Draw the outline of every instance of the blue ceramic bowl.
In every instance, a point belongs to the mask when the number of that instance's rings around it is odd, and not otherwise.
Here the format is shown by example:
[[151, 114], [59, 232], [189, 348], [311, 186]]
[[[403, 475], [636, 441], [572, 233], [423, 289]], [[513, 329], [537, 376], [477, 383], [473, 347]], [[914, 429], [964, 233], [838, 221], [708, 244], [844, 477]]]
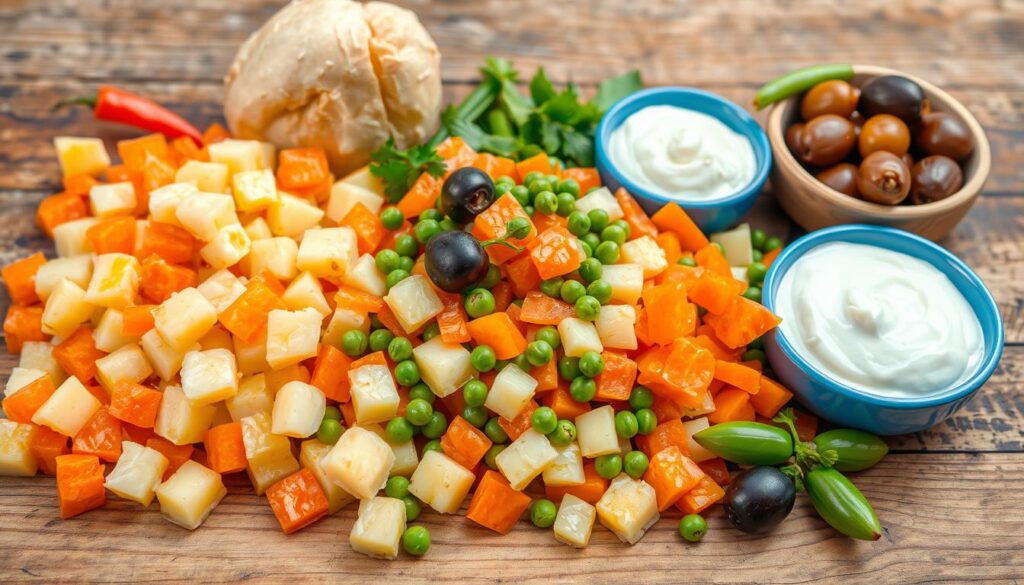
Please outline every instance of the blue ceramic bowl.
[[771, 366], [781, 381], [796, 394], [799, 400], [817, 415], [842, 426], [857, 428], [884, 435], [911, 433], [928, 428], [950, 417], [967, 402], [992, 374], [1001, 356], [1004, 342], [1004, 325], [994, 299], [979, 277], [963, 262], [941, 247], [919, 236], [897, 229], [859, 224], [852, 224], [823, 229], [801, 237], [783, 250], [772, 265], [764, 281], [763, 301], [768, 310], [776, 311], [776, 295], [786, 271], [804, 254], [821, 244], [838, 241], [877, 246], [906, 254], [929, 263], [948, 277], [974, 310], [981, 325], [984, 347], [983, 356], [974, 373], [964, 382], [921, 398], [893, 398], [874, 396], [843, 385], [812, 365], [800, 355], [778, 327], [765, 336], [765, 347]]
[[[772, 153], [767, 135], [755, 119], [739, 106], [717, 95], [697, 89], [685, 87], [655, 87], [632, 94], [616, 103], [604, 114], [598, 127], [595, 142], [597, 166], [604, 184], [613, 191], [622, 186], [632, 194], [649, 215], [671, 201], [678, 202], [705, 232], [723, 231], [734, 225], [750, 209], [765, 183], [772, 165]], [[650, 191], [636, 184], [623, 174], [609, 155], [609, 143], [612, 133], [632, 114], [646, 107], [655, 105], [668, 105], [689, 109], [712, 116], [750, 141], [756, 158], [756, 172], [750, 183], [738, 192], [724, 198], [706, 202], [677, 200]]]

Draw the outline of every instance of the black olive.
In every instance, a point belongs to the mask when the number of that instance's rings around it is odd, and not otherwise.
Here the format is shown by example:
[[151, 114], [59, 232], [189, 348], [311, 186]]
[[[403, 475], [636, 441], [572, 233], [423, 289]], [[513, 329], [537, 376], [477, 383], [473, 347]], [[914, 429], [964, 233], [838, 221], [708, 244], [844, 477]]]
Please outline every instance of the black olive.
[[795, 504], [796, 490], [793, 482], [775, 467], [761, 466], [745, 471], [736, 476], [728, 488], [723, 501], [723, 508], [730, 523], [741, 531], [752, 534], [763, 534], [772, 530], [787, 517]]
[[442, 211], [454, 221], [461, 224], [472, 220], [491, 205], [495, 197], [495, 188], [493, 182], [487, 173], [473, 167], [465, 167], [455, 171], [445, 180], [441, 192]]
[[885, 75], [873, 79], [862, 86], [858, 107], [867, 119], [879, 114], [889, 114], [897, 117], [904, 121], [908, 126], [912, 126], [921, 118], [925, 101], [925, 95], [923, 89], [916, 83], [904, 77], [893, 75]]
[[455, 230], [443, 232], [430, 239], [425, 250], [425, 269], [434, 284], [443, 290], [454, 293], [463, 291], [480, 282], [486, 277], [490, 263], [482, 245], [473, 235], [463, 231]]

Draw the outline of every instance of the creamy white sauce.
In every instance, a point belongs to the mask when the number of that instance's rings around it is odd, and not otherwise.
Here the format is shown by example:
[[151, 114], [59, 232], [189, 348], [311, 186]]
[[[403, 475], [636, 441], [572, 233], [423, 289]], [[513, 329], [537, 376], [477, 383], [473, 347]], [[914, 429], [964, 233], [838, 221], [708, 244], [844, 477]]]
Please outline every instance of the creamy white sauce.
[[723, 198], [738, 192], [752, 180], [756, 171], [756, 159], [750, 141], [712, 116], [684, 108], [660, 105], [646, 107], [629, 116], [610, 136], [609, 155], [619, 169], [632, 181], [652, 192], [678, 200], [703, 201]]
[[783, 276], [777, 295], [781, 330], [800, 355], [831, 378], [863, 392], [884, 397], [920, 397], [945, 391], [973, 374], [983, 355], [982, 331], [977, 316], [951, 281], [931, 264], [907, 255], [873, 246], [834, 241], [817, 247], [797, 260]]

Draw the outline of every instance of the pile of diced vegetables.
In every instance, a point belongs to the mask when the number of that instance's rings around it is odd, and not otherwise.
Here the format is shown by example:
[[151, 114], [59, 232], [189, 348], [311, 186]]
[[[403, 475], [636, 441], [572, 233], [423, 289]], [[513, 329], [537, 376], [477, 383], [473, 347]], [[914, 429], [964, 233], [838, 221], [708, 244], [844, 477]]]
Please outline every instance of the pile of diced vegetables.
[[424, 173], [395, 207], [387, 204], [382, 183], [365, 168], [335, 182], [318, 148], [276, 151], [266, 143], [232, 139], [216, 125], [204, 134], [205, 145], [153, 135], [117, 143], [121, 164], [113, 167], [100, 139], [57, 138], [65, 191], [41, 201], [37, 224], [55, 242], [56, 258], [37, 253], [2, 269], [12, 304], [4, 322], [7, 349], [21, 358], [6, 387], [0, 428], [0, 475], [55, 474], [61, 519], [103, 506], [108, 492], [147, 507], [155, 496], [166, 519], [191, 530], [200, 526], [227, 493], [221, 476], [246, 471], [257, 494], [265, 495], [285, 534], [294, 532], [359, 500], [358, 517], [348, 536], [355, 551], [386, 558], [426, 552], [430, 533], [413, 523], [424, 507], [454, 515], [468, 502], [467, 519], [497, 532], [508, 533], [529, 508], [532, 522], [571, 546], [586, 546], [596, 520], [625, 542], [635, 543], [666, 510], [698, 515], [721, 499], [730, 474], [725, 462], [697, 444], [691, 435], [719, 422], [771, 419], [792, 394], [765, 374], [759, 338], [779, 322], [759, 302], [758, 283], [782, 244], [747, 226], [707, 239], [679, 206], [671, 203], [649, 218], [627, 192], [604, 189], [594, 168], [563, 169], [543, 153], [519, 162], [476, 152], [453, 137], [437, 147], [448, 173], [476, 166], [493, 177], [497, 199], [465, 228], [478, 238], [508, 241], [485, 249], [491, 264], [483, 282], [460, 295], [437, 288], [424, 270], [423, 245], [444, 231], [462, 229], [435, 206], [445, 178]]

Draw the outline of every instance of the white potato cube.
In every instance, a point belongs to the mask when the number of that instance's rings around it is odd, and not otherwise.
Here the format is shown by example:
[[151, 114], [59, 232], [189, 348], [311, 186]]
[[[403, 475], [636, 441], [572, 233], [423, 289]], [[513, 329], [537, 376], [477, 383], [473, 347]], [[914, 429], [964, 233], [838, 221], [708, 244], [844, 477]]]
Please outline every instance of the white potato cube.
[[611, 300], [628, 304], [635, 305], [641, 296], [644, 279], [644, 267], [638, 264], [618, 264], [603, 266], [602, 279], [610, 285], [612, 290]]
[[621, 452], [615, 427], [615, 412], [611, 405], [606, 405], [592, 410], [576, 417], [575, 422], [577, 429], [577, 439], [579, 443], [582, 456], [590, 458], [594, 458], [604, 455]]
[[242, 226], [236, 223], [220, 228], [212, 240], [200, 249], [200, 256], [214, 269], [223, 269], [235, 265], [251, 252], [251, 240]]
[[664, 251], [651, 236], [646, 235], [626, 242], [620, 247], [621, 255], [621, 261], [626, 264], [636, 264], [641, 266], [643, 270], [643, 277], [647, 279], [655, 277], [669, 267]]
[[342, 336], [348, 331], [353, 330], [358, 330], [368, 334], [370, 327], [370, 320], [367, 314], [357, 312], [350, 309], [340, 308], [336, 308], [328, 324], [324, 331], [321, 342], [325, 344], [332, 345], [340, 348]]
[[166, 382], [170, 382], [178, 373], [182, 365], [185, 353], [189, 351], [199, 349], [200, 345], [194, 344], [184, 351], [177, 351], [165, 342], [158, 332], [154, 329], [149, 331], [142, 336], [140, 344], [150, 364], [159, 377]]
[[560, 503], [553, 527], [555, 539], [571, 546], [581, 548], [586, 547], [590, 538], [596, 517], [596, 508], [587, 502], [571, 494], [566, 494]]
[[516, 417], [533, 397], [538, 384], [537, 380], [513, 364], [509, 364], [497, 374], [487, 395], [484, 406], [500, 416], [510, 420]]
[[251, 275], [258, 275], [266, 270], [279, 280], [289, 281], [297, 275], [297, 255], [300, 247], [293, 239], [285, 237], [274, 237], [274, 238], [255, 240], [251, 241], [251, 249], [249, 258]]
[[170, 478], [155, 488], [155, 493], [159, 501], [162, 515], [171, 522], [189, 530], [193, 530], [200, 526], [227, 493], [220, 474], [190, 459], [184, 463]]
[[10, 396], [21, 389], [42, 377], [48, 375], [45, 371], [33, 368], [13, 367], [11, 371], [6, 384], [4, 392], [4, 396]]
[[[149, 195], [149, 206], [150, 216], [153, 221], [179, 226], [180, 224], [176, 216], [177, 208], [184, 199], [200, 192], [195, 183], [189, 182], [176, 182], [151, 191]], [[195, 161], [188, 161], [182, 169], [189, 165]], [[178, 170], [179, 176], [182, 170]]]
[[60, 136], [54, 138], [54, 144], [63, 176], [82, 174], [89, 175], [94, 177], [98, 176], [110, 166], [110, 159], [101, 138]]
[[227, 189], [229, 176], [229, 169], [227, 165], [217, 162], [209, 162], [193, 160], [188, 160], [176, 171], [175, 182], [193, 184], [201, 191], [211, 193], [225, 193]]
[[622, 541], [629, 544], [634, 544], [640, 540], [644, 534], [660, 517], [658, 510], [655, 489], [642, 480], [635, 480], [623, 473], [614, 479], [596, 505], [598, 517], [602, 525], [609, 529]]
[[571, 357], [579, 357], [588, 351], [603, 352], [603, 346], [596, 327], [593, 323], [573, 317], [564, 319], [559, 323], [557, 327], [565, 355]]
[[682, 423], [688, 439], [687, 444], [688, 444], [689, 456], [694, 462], [700, 462], [712, 459], [717, 456], [700, 445], [692, 436], [709, 427], [710, 423], [707, 417], [703, 416]]
[[518, 490], [523, 489], [557, 459], [558, 453], [551, 445], [546, 436], [530, 428], [494, 458], [498, 468], [509, 481], [512, 488]]
[[270, 370], [270, 366], [266, 361], [266, 329], [264, 328], [256, 338], [251, 342], [247, 342], [233, 335], [234, 351], [239, 371], [242, 375], [249, 375]]
[[274, 396], [266, 382], [265, 375], [261, 373], [241, 378], [239, 385], [238, 392], [233, 396], [226, 399], [225, 403], [233, 421], [239, 421], [245, 417], [260, 413], [271, 415], [274, 402]]
[[57, 258], [48, 261], [38, 269], [35, 278], [35, 290], [40, 299], [45, 303], [51, 293], [65, 277], [84, 289], [88, 286], [92, 276], [93, 260], [89, 253], [76, 256]]
[[155, 329], [169, 346], [179, 352], [184, 352], [201, 339], [217, 323], [217, 313], [213, 306], [196, 288], [190, 287], [173, 294], [154, 310], [154, 319]]
[[141, 383], [153, 374], [153, 369], [149, 363], [142, 349], [136, 344], [130, 344], [122, 347], [96, 361], [97, 378], [108, 391], [112, 391], [117, 384], [124, 382]]
[[332, 186], [326, 211], [326, 217], [336, 223], [340, 222], [357, 203], [362, 203], [375, 214], [379, 212], [384, 203], [384, 197], [380, 194], [370, 190], [358, 184], [348, 182], [346, 178], [337, 182]]
[[357, 422], [363, 424], [387, 421], [396, 416], [400, 402], [400, 398], [389, 368], [386, 366], [369, 364], [348, 371], [352, 405], [354, 409]]
[[353, 264], [345, 275], [343, 279], [344, 284], [376, 296], [381, 296], [385, 295], [387, 291], [386, 282], [386, 276], [376, 266], [374, 255], [368, 254], [364, 254]]
[[141, 338], [124, 334], [123, 312], [116, 309], [107, 309], [103, 314], [93, 334], [94, 341], [97, 348], [108, 353], [130, 344], [139, 342]]
[[123, 441], [122, 446], [122, 453], [114, 468], [105, 479], [105, 488], [122, 498], [136, 502], [147, 508], [155, 495], [155, 488], [160, 484], [161, 479], [169, 464], [168, 459], [159, 451], [131, 441]]
[[331, 449], [331, 445], [325, 444], [316, 439], [310, 439], [303, 442], [301, 446], [299, 459], [301, 466], [308, 469], [313, 473], [324, 492], [329, 504], [329, 513], [333, 514], [357, 499], [329, 479], [323, 469], [321, 462]]
[[92, 215], [99, 218], [134, 214], [137, 202], [133, 183], [127, 181], [115, 183], [96, 185], [90, 189], [89, 198]]
[[439, 335], [413, 349], [413, 358], [418, 367], [422, 379], [430, 388], [434, 394], [442, 398], [454, 393], [473, 377], [474, 371], [471, 362], [471, 353], [460, 344], [445, 342]]
[[262, 166], [264, 155], [260, 142], [252, 140], [245, 140], [229, 139], [207, 146], [211, 162], [226, 164], [228, 168], [228, 173], [231, 177], [241, 172], [259, 170]]
[[57, 286], [47, 300], [42, 317], [42, 332], [64, 338], [72, 333], [83, 323], [89, 320], [94, 314], [96, 307], [85, 300], [86, 291], [68, 279], [63, 279]]
[[243, 172], [232, 176], [233, 193], [237, 208], [244, 212], [255, 212], [266, 208], [278, 200], [275, 178], [272, 171], [267, 169]]
[[245, 230], [252, 240], [268, 239], [274, 237], [264, 218], [258, 216], [245, 224]]
[[273, 170], [276, 166], [277, 153], [275, 145], [269, 142], [264, 142], [259, 142], [260, 152], [259, 164], [261, 169], [268, 169]]
[[47, 373], [51, 378], [55, 385], [60, 385], [68, 376], [53, 356], [53, 352], [54, 346], [47, 342], [24, 342], [19, 360], [19, 367], [40, 370]]
[[632, 350], [637, 349], [638, 345], [635, 330], [635, 325], [637, 320], [636, 309], [630, 305], [603, 305], [594, 324], [598, 333], [602, 346], [606, 348]]
[[371, 498], [385, 485], [394, 462], [394, 454], [388, 443], [371, 431], [357, 426], [346, 430], [321, 463], [328, 478], [347, 492], [362, 500]]
[[247, 472], [258, 495], [262, 495], [268, 487], [299, 470], [299, 463], [293, 455], [290, 441], [287, 437], [271, 433], [272, 419], [270, 413], [260, 413], [244, 417], [239, 421], [242, 427], [243, 440], [248, 464]]
[[413, 333], [443, 310], [443, 304], [431, 286], [427, 278], [421, 275], [412, 275], [393, 286], [384, 299], [403, 328], [406, 333]]
[[32, 477], [38, 472], [38, 461], [31, 448], [31, 444], [37, 430], [37, 426], [0, 418], [0, 476]]
[[279, 191], [277, 200], [272, 203], [267, 210], [266, 221], [272, 233], [277, 236], [283, 236], [295, 238], [301, 235], [307, 230], [317, 226], [324, 215], [324, 211], [302, 199]]
[[225, 269], [221, 269], [211, 275], [195, 288], [208, 300], [218, 314], [228, 308], [245, 290], [245, 286], [237, 276]]
[[99, 223], [99, 219], [92, 216], [66, 222], [54, 227], [52, 231], [56, 251], [58, 256], [64, 258], [92, 253], [92, 248], [87, 236], [88, 229]]
[[316, 433], [324, 416], [326, 405], [326, 398], [322, 392], [314, 386], [298, 381], [292, 381], [281, 387], [277, 393], [273, 408], [272, 421], [272, 433], [290, 437], [305, 438]]
[[712, 234], [708, 239], [713, 243], [719, 244], [728, 263], [733, 267], [743, 267], [745, 273], [745, 268], [753, 262], [753, 250], [751, 238], [751, 230], [749, 224], [744, 223], [731, 230]]
[[376, 558], [395, 559], [398, 555], [401, 538], [406, 528], [406, 507], [402, 500], [386, 497], [374, 497], [360, 502], [357, 519], [353, 526], [349, 536], [350, 545], [354, 551]]
[[94, 260], [94, 267], [92, 277], [84, 299], [92, 305], [121, 309], [132, 305], [137, 294], [140, 280], [141, 266], [135, 257], [120, 253], [109, 253], [96, 256]]
[[356, 237], [354, 231], [348, 227], [336, 227], [310, 231], [304, 235], [295, 260], [298, 270], [309, 271], [319, 278], [336, 277], [341, 278], [354, 266], [358, 258]]
[[239, 223], [232, 197], [225, 194], [217, 193], [198, 192], [184, 198], [176, 208], [175, 215], [181, 225], [199, 240], [210, 241], [216, 236], [220, 228]]
[[274, 369], [280, 369], [317, 355], [320, 330], [323, 318], [321, 314], [314, 309], [305, 309], [297, 311], [289, 311], [274, 309], [268, 315], [266, 351], [267, 363]]
[[475, 479], [475, 475], [442, 452], [428, 451], [410, 478], [409, 492], [439, 513], [448, 514], [456, 513], [460, 508]]
[[[384, 182], [370, 171], [369, 166], [363, 166], [342, 178], [339, 182], [363, 188], [382, 197], [384, 196], [385, 188]], [[375, 213], [379, 210], [374, 210]]]
[[315, 310], [324, 317], [331, 314], [331, 308], [323, 293], [320, 281], [310, 272], [304, 272], [291, 282], [281, 297], [290, 310], [300, 310], [308, 308]]
[[155, 433], [177, 445], [185, 445], [202, 441], [206, 432], [211, 426], [216, 410], [212, 405], [195, 406], [191, 404], [183, 391], [179, 386], [169, 385], [164, 389], [154, 428]]
[[684, 407], [682, 410], [682, 416], [685, 418], [701, 417], [715, 412], [716, 408], [713, 397], [710, 392], [704, 392], [701, 405], [694, 407]]
[[420, 462], [415, 444], [412, 440], [402, 443], [398, 443], [391, 441], [387, 435], [386, 430], [379, 424], [360, 425], [375, 433], [383, 439], [390, 445], [395, 456], [395, 460], [389, 472], [389, 476], [403, 476], [407, 477], [414, 472]]
[[233, 353], [226, 349], [212, 349], [204, 351], [191, 351], [185, 354], [181, 369], [181, 387], [190, 404], [197, 407], [215, 403], [234, 396], [238, 389], [238, 378], [235, 358]]
[[563, 486], [580, 485], [585, 482], [585, 476], [582, 456], [579, 446], [575, 441], [565, 446], [554, 446], [559, 455], [543, 472], [543, 481], [546, 486]]
[[585, 195], [576, 201], [575, 209], [587, 214], [594, 209], [601, 209], [607, 212], [610, 221], [615, 221], [624, 217], [624, 212], [612, 193], [607, 187], [601, 187]]
[[31, 421], [37, 425], [46, 426], [55, 431], [73, 438], [85, 425], [102, 405], [85, 387], [76, 377], [68, 377], [33, 415]]

